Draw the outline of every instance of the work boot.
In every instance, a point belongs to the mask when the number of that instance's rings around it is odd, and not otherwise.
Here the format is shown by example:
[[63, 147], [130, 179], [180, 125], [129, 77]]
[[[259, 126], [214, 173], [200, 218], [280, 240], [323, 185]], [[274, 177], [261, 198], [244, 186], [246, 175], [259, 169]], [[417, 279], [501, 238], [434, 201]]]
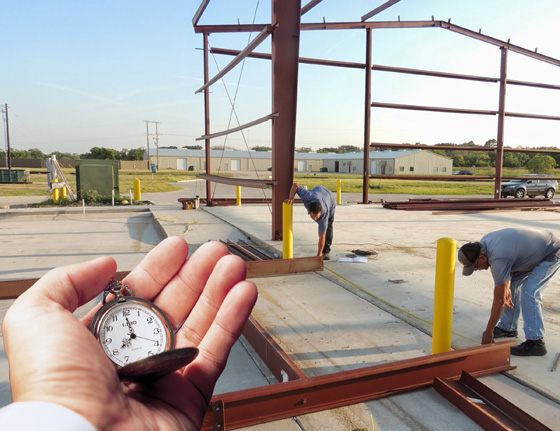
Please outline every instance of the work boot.
[[512, 337], [517, 337], [518, 333], [517, 330], [510, 331], [504, 330], [496, 326], [493, 330], [493, 338], [497, 338]]
[[542, 356], [546, 355], [547, 351], [543, 338], [536, 340], [528, 340], [516, 346], [510, 348], [510, 352], [512, 355], [519, 356]]
[[329, 253], [323, 253], [322, 258], [323, 256], [323, 260], [330, 260], [330, 256]]

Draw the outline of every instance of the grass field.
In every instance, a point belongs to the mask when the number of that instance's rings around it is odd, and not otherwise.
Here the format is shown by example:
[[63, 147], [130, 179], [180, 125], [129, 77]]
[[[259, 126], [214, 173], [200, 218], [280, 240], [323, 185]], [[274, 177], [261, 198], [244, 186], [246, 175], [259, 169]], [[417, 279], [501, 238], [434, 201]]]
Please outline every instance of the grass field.
[[[143, 192], [162, 192], [180, 190], [180, 188], [173, 184], [179, 181], [195, 178], [195, 174], [182, 171], [167, 171], [154, 174], [148, 171], [119, 171], [119, 189], [122, 194], [127, 194], [129, 189], [133, 189], [133, 179], [138, 178], [141, 182]], [[25, 184], [0, 184], [0, 196], [49, 196], [47, 182], [46, 170], [44, 173], [36, 173], [30, 174], [30, 179], [31, 183]], [[65, 177], [73, 190], [76, 190], [76, 178], [73, 170], [64, 170]]]
[[[369, 179], [369, 191], [373, 193], [431, 195], [492, 195], [493, 185], [493, 180], [463, 181], [437, 181], [386, 179]], [[197, 174], [190, 172], [168, 170], [153, 174], [148, 171], [119, 171], [119, 187], [121, 194], [128, 194], [129, 190], [133, 188], [133, 181], [136, 177], [141, 181], [142, 191], [147, 193], [172, 191], [181, 189], [173, 183], [183, 180], [194, 179]], [[321, 184], [330, 190], [335, 191], [337, 187], [337, 179], [342, 179], [342, 193], [362, 193], [362, 177], [358, 175], [319, 173], [321, 174], [295, 174], [295, 181], [302, 185], [313, 187]], [[0, 184], [0, 196], [48, 196], [46, 172], [30, 174], [30, 184]], [[76, 188], [75, 174], [73, 170], [65, 170], [65, 176], [74, 191]], [[503, 175], [512, 176], [528, 173], [525, 169], [505, 169]], [[477, 168], [476, 175], [492, 175], [494, 172], [493, 168]], [[553, 174], [560, 177], [560, 171]]]

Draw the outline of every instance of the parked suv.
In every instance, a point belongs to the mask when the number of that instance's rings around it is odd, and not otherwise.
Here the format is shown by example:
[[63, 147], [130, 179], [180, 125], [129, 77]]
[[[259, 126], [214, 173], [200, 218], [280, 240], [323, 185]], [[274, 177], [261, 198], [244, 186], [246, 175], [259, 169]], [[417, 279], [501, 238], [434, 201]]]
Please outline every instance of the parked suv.
[[524, 198], [526, 195], [532, 198], [536, 196], [541, 195], [548, 199], [552, 199], [557, 189], [558, 185], [557, 181], [553, 179], [533, 179], [533, 177], [547, 177], [552, 175], [536, 174], [529, 174], [518, 176], [520, 177], [501, 184], [501, 197], [513, 196], [516, 198]]

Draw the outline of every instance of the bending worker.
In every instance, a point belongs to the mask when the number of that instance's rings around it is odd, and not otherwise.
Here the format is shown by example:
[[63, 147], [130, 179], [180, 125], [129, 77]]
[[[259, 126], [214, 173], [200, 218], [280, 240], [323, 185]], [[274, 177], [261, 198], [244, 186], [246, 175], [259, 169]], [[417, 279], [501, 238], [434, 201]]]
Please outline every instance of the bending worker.
[[324, 260], [329, 260], [332, 241], [333, 239], [333, 225], [336, 206], [336, 200], [333, 193], [324, 187], [320, 186], [316, 186], [313, 190], [309, 191], [295, 183], [291, 187], [288, 200], [286, 202], [292, 204], [296, 193], [301, 199], [310, 216], [318, 225], [318, 232], [319, 238], [317, 256], [322, 256]]
[[494, 297], [490, 317], [482, 338], [482, 344], [492, 343], [493, 338], [516, 337], [519, 317], [522, 312], [526, 341], [511, 348], [511, 354], [519, 356], [544, 356], [547, 352], [544, 340], [545, 332], [542, 313], [542, 294], [548, 282], [560, 267], [560, 238], [548, 231], [523, 228], [507, 228], [486, 234], [479, 242], [471, 242], [462, 246], [458, 252], [458, 258], [463, 266], [463, 275], [471, 275], [473, 271], [490, 269], [494, 280]]

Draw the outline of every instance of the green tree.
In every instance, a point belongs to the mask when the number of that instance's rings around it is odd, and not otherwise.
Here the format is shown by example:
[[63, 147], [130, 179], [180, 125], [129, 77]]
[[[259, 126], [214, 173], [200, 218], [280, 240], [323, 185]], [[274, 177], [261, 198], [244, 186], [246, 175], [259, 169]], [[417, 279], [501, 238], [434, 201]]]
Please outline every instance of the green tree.
[[554, 158], [548, 155], [535, 155], [528, 163], [527, 165], [531, 173], [536, 173], [549, 174], [553, 173], [556, 166], [556, 162]]
[[31, 157], [29, 151], [25, 150], [10, 149], [10, 156], [11, 158], [15, 158], [30, 159]]
[[312, 152], [312, 148], [310, 147], [299, 147], [301, 148], [296, 148], [295, 151], [299, 153], [308, 153]]
[[57, 159], [62, 159], [79, 160], [80, 158], [80, 156], [78, 154], [74, 153], [69, 153], [54, 151], [56, 152], [52, 152], [49, 156], [56, 156]]
[[517, 168], [523, 166], [519, 157], [516, 157], [516, 153], [505, 152], [503, 159], [503, 166], [506, 167]]
[[456, 154], [453, 158], [453, 166], [457, 167], [461, 167], [465, 166], [465, 163], [464, 156], [460, 154]]
[[100, 159], [104, 160], [106, 159], [113, 160], [117, 160], [119, 153], [117, 150], [100, 147], [93, 147], [89, 153], [82, 154], [81, 157], [83, 159]]
[[200, 150], [204, 148], [200, 145], [188, 145], [186, 146], [181, 147], [184, 148], [194, 150]]
[[264, 152], [268, 152], [272, 150], [272, 148], [271, 147], [263, 146], [254, 146], [256, 147], [251, 147], [251, 150], [255, 151]]
[[42, 159], [46, 158], [46, 156], [40, 149], [34, 148], [28, 150], [29, 154], [32, 159]]
[[345, 153], [357, 152], [361, 152], [362, 150], [361, 148], [351, 145], [341, 145], [340, 147], [339, 145], [339, 150], [343, 150], [341, 151]]

